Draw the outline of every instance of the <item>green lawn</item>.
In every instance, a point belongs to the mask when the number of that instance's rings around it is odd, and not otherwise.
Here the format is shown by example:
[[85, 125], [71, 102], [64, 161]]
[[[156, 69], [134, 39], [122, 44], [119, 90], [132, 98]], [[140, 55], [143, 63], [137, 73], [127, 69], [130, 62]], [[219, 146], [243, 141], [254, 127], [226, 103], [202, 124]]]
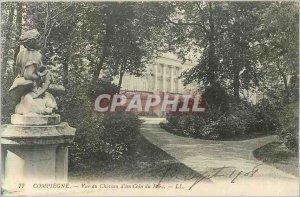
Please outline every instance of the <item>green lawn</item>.
[[299, 166], [298, 153], [292, 151], [286, 148], [282, 143], [278, 142], [275, 142], [267, 144], [264, 146], [259, 148], [254, 151], [254, 156], [258, 159], [277, 168], [278, 169], [294, 175], [298, 177], [299, 175]]
[[169, 155], [146, 140], [143, 136], [139, 135], [135, 145], [134, 145], [130, 155], [126, 156], [122, 161], [107, 162], [90, 160], [85, 163], [86, 168], [82, 169], [76, 169], [70, 170], [69, 175], [69, 180], [99, 180], [97, 181], [106, 180], [117, 180], [136, 181], [143, 180], [141, 181], [150, 180], [157, 183], [167, 170], [169, 174], [164, 178], [164, 181], [172, 180], [173, 181], [180, 181], [185, 180], [191, 177], [198, 176], [202, 177], [200, 174], [185, 165], [180, 163], [174, 158]]

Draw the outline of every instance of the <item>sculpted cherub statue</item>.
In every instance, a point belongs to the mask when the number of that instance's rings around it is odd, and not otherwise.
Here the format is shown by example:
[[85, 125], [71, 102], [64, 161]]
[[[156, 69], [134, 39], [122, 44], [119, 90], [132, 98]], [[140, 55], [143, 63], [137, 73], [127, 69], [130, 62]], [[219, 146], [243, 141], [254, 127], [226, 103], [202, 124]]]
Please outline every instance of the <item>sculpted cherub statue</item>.
[[[50, 87], [53, 80], [52, 74], [42, 62], [42, 55], [39, 50], [40, 49], [39, 38], [40, 34], [36, 29], [32, 29], [34, 30], [27, 31], [22, 34], [20, 40], [23, 46], [20, 50], [17, 57], [16, 64], [18, 71], [18, 75], [14, 81], [9, 91], [20, 101], [16, 106], [15, 111], [16, 114], [24, 114], [22, 115], [31, 114], [52, 114], [54, 109], [57, 109], [57, 105], [55, 99], [51, 93], [49, 93]], [[56, 85], [52, 85], [52, 89], [57, 89], [64, 92], [64, 87]]]

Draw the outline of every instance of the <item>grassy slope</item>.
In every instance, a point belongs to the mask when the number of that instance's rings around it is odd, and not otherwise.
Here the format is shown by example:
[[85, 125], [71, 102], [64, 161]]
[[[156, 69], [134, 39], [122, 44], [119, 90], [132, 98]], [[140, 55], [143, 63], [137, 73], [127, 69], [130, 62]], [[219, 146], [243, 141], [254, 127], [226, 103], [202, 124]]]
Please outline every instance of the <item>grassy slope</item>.
[[294, 175], [299, 177], [299, 166], [298, 153], [292, 151], [288, 149], [282, 144], [278, 142], [274, 142], [266, 145], [255, 150], [254, 152], [254, 156], [258, 159], [277, 168], [278, 169]]
[[99, 180], [97, 181], [106, 180], [117, 180], [136, 181], [143, 180], [141, 181], [149, 180], [156, 181], [158, 182], [165, 172], [170, 168], [169, 174], [164, 179], [164, 181], [170, 180], [175, 181], [181, 181], [186, 179], [192, 176], [201, 176], [201, 175], [183, 164], [179, 163], [176, 159], [172, 157], [146, 140], [143, 136], [139, 135], [136, 144], [134, 145], [130, 155], [126, 156], [122, 161], [112, 162], [90, 161], [86, 161], [85, 169], [70, 170], [69, 175], [69, 180]]

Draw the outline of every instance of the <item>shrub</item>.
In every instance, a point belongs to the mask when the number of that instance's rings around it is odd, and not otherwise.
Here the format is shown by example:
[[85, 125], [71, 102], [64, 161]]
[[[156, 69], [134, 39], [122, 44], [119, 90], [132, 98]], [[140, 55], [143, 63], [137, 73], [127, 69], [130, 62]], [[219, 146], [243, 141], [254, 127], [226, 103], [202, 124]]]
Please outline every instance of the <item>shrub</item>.
[[222, 113], [219, 107], [213, 105], [209, 110], [207, 116], [192, 115], [176, 114], [167, 113], [167, 124], [161, 124], [162, 127], [167, 130], [174, 133], [174, 134], [199, 138], [206, 139], [210, 139], [229, 138], [241, 136], [245, 134], [251, 127], [255, 122], [255, 118], [250, 106], [243, 103], [238, 103], [240, 104], [232, 103], [226, 113]]
[[167, 123], [161, 123], [160, 126], [165, 129], [175, 134], [180, 135], [193, 137], [197, 137], [202, 134], [200, 133], [199, 132], [206, 123], [205, 124], [205, 119], [201, 116], [197, 115], [193, 115], [189, 114], [189, 115], [169, 113], [166, 115]]
[[[171, 113], [167, 114], [167, 123], [160, 125], [165, 129], [178, 135], [187, 136], [205, 139], [225, 139], [237, 137], [252, 133], [264, 133], [262, 134], [274, 133], [277, 129], [280, 138], [286, 145], [289, 149], [298, 150], [298, 102], [288, 105], [285, 110], [282, 111], [282, 106], [277, 103], [273, 103], [263, 98], [257, 105], [252, 105], [244, 101], [237, 103], [230, 103], [228, 109], [224, 114], [217, 105], [211, 105], [206, 116], [189, 115], [179, 114], [173, 114]], [[281, 110], [282, 112], [278, 114]]]
[[107, 78], [108, 77], [98, 78], [95, 82], [90, 83], [92, 84], [88, 86], [90, 87], [90, 91], [89, 89], [89, 95], [91, 99], [91, 101], [93, 101], [101, 94], [108, 94], [112, 95], [116, 94], [119, 90], [119, 87], [111, 82], [111, 79]]
[[219, 126], [218, 121], [211, 121], [211, 122], [203, 126], [202, 130], [199, 131], [199, 138], [208, 139], [217, 139], [221, 136], [220, 135], [217, 131], [219, 130]]
[[136, 141], [141, 122], [136, 115], [128, 114], [121, 112], [109, 115], [93, 115], [88, 118], [84, 118], [78, 121], [85, 121], [85, 126], [76, 128], [77, 130], [74, 142], [70, 149], [70, 166], [74, 168], [78, 167], [81, 168], [86, 164], [88, 159], [105, 161], [112, 160], [119, 160], [123, 158], [131, 149]]
[[101, 137], [103, 132], [103, 130], [100, 126], [102, 122], [103, 117], [100, 116], [98, 117], [90, 115], [88, 116], [77, 117], [73, 120], [82, 123], [82, 124], [79, 123], [69, 122], [70, 125], [76, 128], [76, 133], [74, 141], [72, 145], [70, 146], [69, 151], [70, 157], [69, 155], [70, 168], [82, 168], [87, 167], [86, 163], [90, 158], [108, 160], [109, 155], [105, 154], [104, 149], [104, 144]]
[[207, 119], [211, 121], [216, 121], [224, 114], [221, 110], [220, 107], [216, 106], [213, 105], [212, 107], [211, 105], [207, 111]]
[[183, 115], [182, 117], [181, 115], [178, 121], [178, 130], [181, 130], [184, 135], [187, 136], [195, 136], [197, 131], [197, 120], [195, 116], [189, 115]]
[[187, 136], [204, 139], [232, 138], [232, 137], [241, 136], [245, 133], [246, 129], [246, 122], [239, 117], [232, 114], [225, 114], [221, 116], [216, 120], [213, 120], [199, 116], [195, 115], [168, 115], [168, 124], [161, 124], [162, 128], [163, 128], [173, 133], [178, 135]]
[[9, 89], [13, 83], [14, 80], [16, 76], [14, 74], [13, 70], [8, 69], [6, 72], [7, 73], [2, 73], [1, 78], [1, 123], [4, 124], [10, 124], [11, 116], [14, 112], [15, 111], [15, 107], [19, 101], [14, 98], [9, 92]]
[[[254, 126], [254, 124], [255, 126], [257, 121], [255, 117], [255, 113], [253, 108], [249, 103], [245, 102], [242, 102], [238, 103], [232, 103], [228, 112], [229, 117], [228, 121], [230, 121], [234, 124], [231, 126], [236, 127], [234, 126], [238, 125], [244, 130], [243, 132], [251, 133], [257, 130], [253, 130]], [[239, 133], [241, 132], [236, 132]]]
[[209, 109], [210, 110], [213, 106], [213, 108], [217, 108], [223, 113], [225, 113], [229, 108], [229, 97], [224, 88], [218, 83], [215, 84], [207, 87], [205, 88], [203, 95], [205, 104], [205, 108]]
[[[97, 81], [97, 86], [92, 86], [88, 76], [84, 75], [78, 77], [71, 75], [69, 79], [69, 84], [66, 88], [66, 93], [58, 101], [59, 108], [62, 120], [68, 122], [72, 127], [76, 128], [76, 133], [74, 142], [69, 149], [70, 155], [69, 159], [70, 163], [70, 168], [82, 168], [86, 167], [88, 163], [92, 163], [95, 161], [100, 161], [121, 160], [131, 149], [131, 145], [135, 142], [141, 123], [137, 116], [120, 112], [111, 115], [97, 114], [93, 112], [93, 107], [94, 97], [102, 93], [111, 93], [112, 90], [114, 93], [116, 88], [110, 89], [115, 86], [108, 81]], [[94, 87], [96, 88], [92, 93], [89, 87]]]
[[218, 123], [217, 131], [215, 131], [219, 134], [220, 138], [230, 138], [244, 135], [246, 130], [246, 122], [240, 117], [230, 114], [225, 116], [223, 116], [217, 121]]
[[299, 109], [298, 102], [293, 102], [295, 103], [290, 104], [281, 112], [279, 117], [279, 121], [281, 125], [277, 131], [279, 136], [279, 138], [287, 147], [288, 148], [295, 151], [298, 151], [298, 142], [299, 138], [298, 134], [299, 128]]
[[179, 119], [182, 115], [183, 114], [175, 113], [170, 113], [172, 112], [166, 114], [166, 119], [170, 125], [175, 125], [177, 124]]
[[120, 149], [125, 146], [132, 144], [135, 140], [140, 128], [141, 124], [141, 120], [139, 120], [137, 116], [133, 114], [129, 114], [124, 112], [116, 112], [118, 113], [104, 115], [102, 125], [103, 126], [104, 136], [103, 136], [106, 140], [107, 141], [113, 144], [119, 144], [118, 148]]
[[264, 99], [254, 106], [254, 112], [256, 121], [255, 124], [253, 124], [251, 129], [259, 132], [266, 133], [271, 133], [277, 130], [277, 129], [280, 125], [279, 122], [278, 112], [281, 110], [281, 106], [275, 103], [271, 103], [269, 100], [265, 99]]

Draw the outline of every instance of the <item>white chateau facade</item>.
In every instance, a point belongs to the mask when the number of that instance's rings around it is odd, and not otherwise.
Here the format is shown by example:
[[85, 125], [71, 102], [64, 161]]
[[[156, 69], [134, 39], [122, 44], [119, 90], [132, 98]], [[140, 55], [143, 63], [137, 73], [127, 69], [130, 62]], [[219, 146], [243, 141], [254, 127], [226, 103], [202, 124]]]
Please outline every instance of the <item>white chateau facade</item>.
[[[174, 94], [172, 93], [187, 94], [196, 93], [196, 88], [191, 85], [184, 87], [182, 79], [179, 79], [180, 74], [184, 71], [194, 66], [194, 64], [187, 62], [183, 64], [177, 57], [177, 56], [171, 53], [165, 53], [148, 66], [144, 76], [140, 77], [137, 77], [127, 74], [124, 75], [121, 90], [127, 92], [139, 92], [158, 93], [160, 92]], [[118, 79], [114, 79], [114, 83], [117, 84]]]
[[[196, 86], [190, 85], [184, 86], [182, 79], [179, 79], [180, 74], [184, 71], [191, 68], [197, 64], [189, 62], [182, 63], [175, 54], [171, 53], [164, 53], [151, 64], [147, 66], [146, 71], [142, 77], [136, 77], [128, 74], [124, 74], [122, 84], [121, 91], [126, 92], [135, 92], [155, 94], [161, 93], [168, 94], [200, 94], [197, 90]], [[255, 89], [254, 92], [250, 91], [243, 91], [240, 95], [248, 100], [254, 104], [263, 98], [262, 92], [258, 91], [258, 89]], [[118, 85], [118, 78], [115, 78], [113, 82]]]

